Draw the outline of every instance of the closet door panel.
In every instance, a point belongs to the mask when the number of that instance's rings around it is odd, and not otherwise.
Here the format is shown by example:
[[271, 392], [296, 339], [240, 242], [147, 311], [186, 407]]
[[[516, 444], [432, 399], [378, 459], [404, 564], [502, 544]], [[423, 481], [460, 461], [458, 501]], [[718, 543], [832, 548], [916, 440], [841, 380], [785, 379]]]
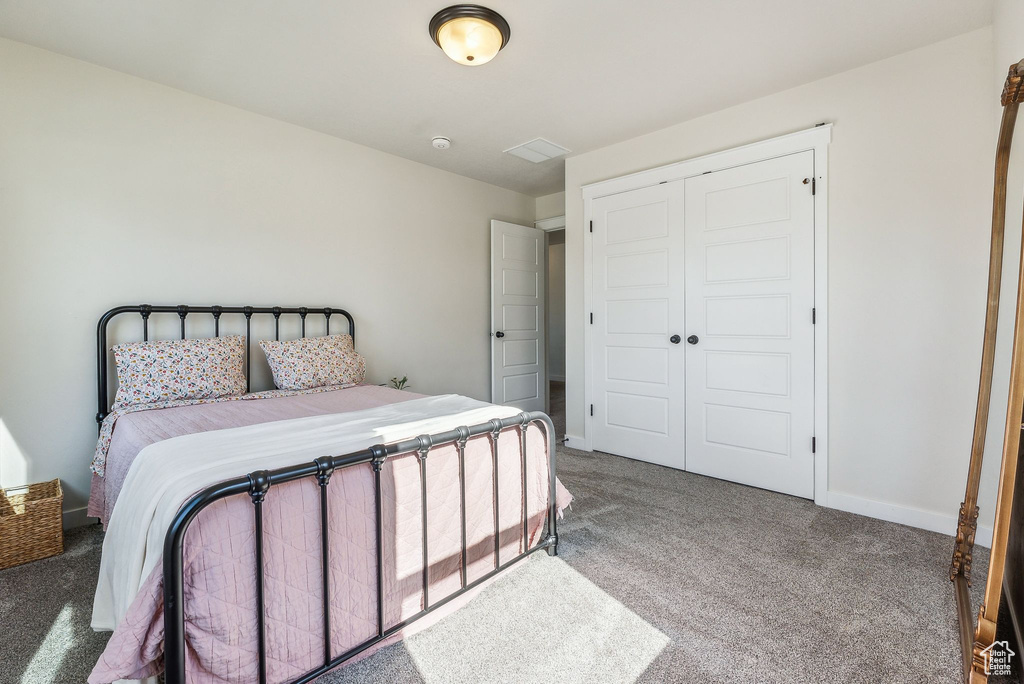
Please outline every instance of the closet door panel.
[[684, 468], [684, 345], [670, 341], [673, 335], [682, 335], [683, 315], [683, 276], [681, 267], [683, 255], [683, 183], [679, 181], [596, 199], [592, 205], [593, 233], [593, 360], [592, 365], [593, 399], [593, 447], [598, 450], [678, 468]]
[[686, 349], [686, 440], [687, 470], [808, 498], [813, 498], [814, 467], [812, 445], [814, 413], [814, 197], [808, 180], [814, 175], [813, 152], [808, 151], [689, 178], [685, 182], [685, 212], [686, 336], [695, 341]]

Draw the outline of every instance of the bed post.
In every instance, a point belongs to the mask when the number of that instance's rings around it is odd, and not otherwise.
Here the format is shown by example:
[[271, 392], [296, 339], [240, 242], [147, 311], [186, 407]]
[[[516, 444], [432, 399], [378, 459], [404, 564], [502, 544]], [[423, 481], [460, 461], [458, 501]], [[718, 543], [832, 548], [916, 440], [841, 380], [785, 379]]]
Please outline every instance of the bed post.
[[165, 681], [169, 684], [185, 684], [184, 623], [183, 596], [183, 575], [182, 542], [185, 525], [180, 523], [180, 515], [175, 520], [166, 537], [163, 558], [164, 592], [164, 651]]
[[543, 543], [546, 547], [549, 556], [557, 556], [557, 545], [558, 541], [557, 528], [557, 481], [555, 431], [552, 419], [546, 414], [542, 412], [535, 412], [530, 414], [531, 422], [538, 422], [542, 424], [546, 434], [546, 441], [548, 453], [549, 471], [549, 496], [548, 527]]
[[185, 684], [186, 680], [183, 555], [183, 540], [188, 527], [197, 514], [213, 501], [232, 495], [249, 492], [252, 485], [249, 475], [214, 485], [195, 495], [184, 504], [173, 519], [165, 536], [162, 563], [164, 603], [164, 660], [166, 684]]

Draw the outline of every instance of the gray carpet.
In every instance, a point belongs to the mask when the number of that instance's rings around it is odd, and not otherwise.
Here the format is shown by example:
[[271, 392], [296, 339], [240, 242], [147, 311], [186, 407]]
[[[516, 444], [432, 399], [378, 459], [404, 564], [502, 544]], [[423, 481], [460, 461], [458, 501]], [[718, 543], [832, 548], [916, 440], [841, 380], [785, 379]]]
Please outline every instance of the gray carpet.
[[[563, 448], [559, 450], [559, 476], [576, 498], [562, 525], [559, 557], [537, 556], [507, 574], [459, 612], [418, 634], [320, 680], [333, 683], [394, 682], [948, 682], [958, 682], [959, 659], [952, 589], [946, 576], [952, 544], [950, 537], [817, 507], [811, 502], [603, 454], [591, 454]], [[70, 532], [64, 556], [0, 572], [0, 682], [83, 682], [107, 639], [87, 628], [102, 536], [94, 527]], [[975, 563], [977, 577], [983, 578], [988, 554], [980, 548]]]

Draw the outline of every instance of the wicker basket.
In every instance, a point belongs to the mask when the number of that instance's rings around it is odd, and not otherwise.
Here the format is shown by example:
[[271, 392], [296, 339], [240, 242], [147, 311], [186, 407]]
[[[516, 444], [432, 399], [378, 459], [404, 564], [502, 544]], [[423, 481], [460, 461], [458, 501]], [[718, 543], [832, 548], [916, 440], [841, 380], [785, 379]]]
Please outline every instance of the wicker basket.
[[59, 554], [63, 552], [62, 508], [63, 494], [59, 479], [0, 491], [0, 570]]

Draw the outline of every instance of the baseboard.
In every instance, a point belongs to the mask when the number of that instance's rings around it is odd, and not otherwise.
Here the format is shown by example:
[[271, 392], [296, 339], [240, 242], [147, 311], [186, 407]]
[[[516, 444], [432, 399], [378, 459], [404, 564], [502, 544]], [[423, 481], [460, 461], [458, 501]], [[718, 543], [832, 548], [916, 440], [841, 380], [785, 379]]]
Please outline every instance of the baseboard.
[[[946, 515], [934, 512], [882, 502], [829, 491], [823, 505], [830, 508], [949, 535], [955, 535], [957, 526], [957, 516]], [[991, 546], [992, 534], [992, 526], [978, 525], [975, 537], [975, 544], [987, 548]]]
[[82, 507], [63, 511], [63, 518], [62, 523], [65, 530], [92, 524], [95, 520], [87, 516], [87, 507]]
[[565, 446], [573, 449], [582, 450], [586, 450], [584, 438], [567, 435], [566, 436]]

